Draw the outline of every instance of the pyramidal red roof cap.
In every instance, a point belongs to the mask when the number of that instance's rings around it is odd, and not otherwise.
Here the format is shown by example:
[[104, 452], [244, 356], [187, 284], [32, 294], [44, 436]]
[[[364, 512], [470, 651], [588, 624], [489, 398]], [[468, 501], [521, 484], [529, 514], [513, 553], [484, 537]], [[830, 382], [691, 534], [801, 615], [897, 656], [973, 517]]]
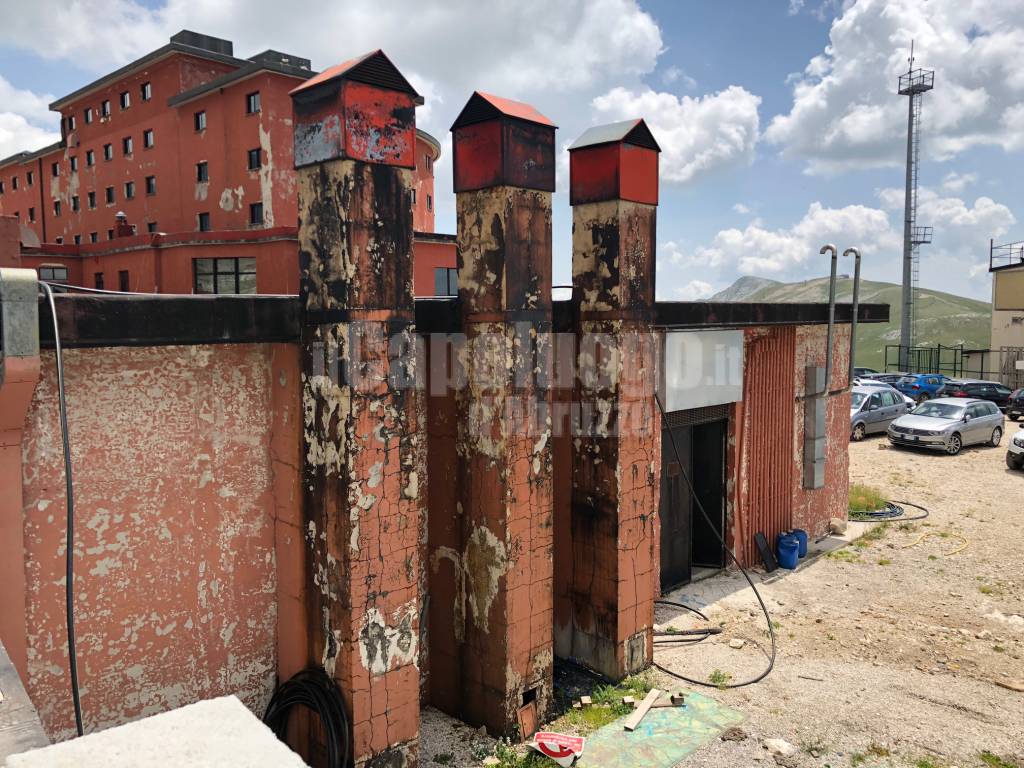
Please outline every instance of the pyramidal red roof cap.
[[408, 93], [418, 98], [419, 94], [380, 48], [370, 52], [335, 65], [321, 72], [290, 91], [291, 96], [345, 77], [349, 79], [389, 89]]
[[558, 127], [552, 121], [528, 104], [479, 91], [474, 91], [452, 126], [453, 129], [458, 127], [496, 118], [501, 115], [554, 128]]

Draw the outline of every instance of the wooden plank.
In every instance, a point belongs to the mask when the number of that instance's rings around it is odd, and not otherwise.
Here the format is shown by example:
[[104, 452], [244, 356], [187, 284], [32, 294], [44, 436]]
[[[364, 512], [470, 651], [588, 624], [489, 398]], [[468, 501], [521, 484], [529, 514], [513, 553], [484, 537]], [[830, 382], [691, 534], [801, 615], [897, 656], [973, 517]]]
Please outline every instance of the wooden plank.
[[647, 713], [661, 695], [661, 690], [656, 689], [651, 689], [637, 708], [627, 719], [624, 723], [624, 729], [628, 731], [634, 731]]

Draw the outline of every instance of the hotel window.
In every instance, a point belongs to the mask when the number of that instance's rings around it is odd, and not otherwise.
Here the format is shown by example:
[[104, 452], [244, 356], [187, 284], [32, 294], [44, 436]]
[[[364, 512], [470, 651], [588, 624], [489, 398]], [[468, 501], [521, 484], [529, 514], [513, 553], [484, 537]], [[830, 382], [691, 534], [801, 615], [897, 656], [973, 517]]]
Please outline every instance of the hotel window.
[[196, 164], [196, 178], [197, 182], [209, 182], [208, 163], [204, 161]]
[[206, 113], [205, 111], [199, 111], [194, 113], [194, 126], [196, 131], [201, 131], [205, 130], [207, 126]]
[[113, 151], [112, 144], [104, 144], [103, 151], [104, 158], [107, 162], [113, 159]]
[[121, 93], [119, 99], [120, 107], [123, 111], [130, 107], [130, 93], [127, 91]]
[[35, 222], [36, 219], [35, 214], [35, 207], [29, 207], [28, 214], [29, 222]]
[[427, 209], [428, 211], [432, 211], [432, 197], [429, 193], [427, 196]]
[[454, 268], [434, 267], [435, 296], [452, 296], [457, 295], [457, 269]]
[[248, 170], [259, 170], [261, 166], [261, 150], [258, 148], [248, 150]]
[[61, 212], [62, 208], [60, 200], [53, 200], [53, 206], [54, 216], [57, 217], [61, 216]]
[[121, 270], [118, 272], [119, 284], [119, 290], [123, 292], [128, 292], [130, 289], [130, 278], [128, 270]]
[[0, 194], [4, 194], [5, 189], [4, 182], [2, 181], [0, 181]]
[[109, 100], [103, 100], [101, 103], [101, 117], [109, 117], [111, 113], [111, 105]]
[[133, 199], [135, 196], [135, 185], [133, 181], [129, 181], [124, 183], [124, 195], [125, 199]]
[[109, 240], [113, 240], [114, 238], [114, 230], [112, 229], [108, 229], [107, 232], [107, 239]]
[[152, 88], [150, 82], [146, 82], [141, 85], [140, 91], [141, 93], [141, 99], [144, 101], [149, 101], [152, 97]]
[[57, 177], [60, 175], [60, 167], [59, 162], [55, 162], [51, 164], [52, 176]]
[[152, 233], [157, 232], [157, 222], [147, 222], [147, 232]]
[[73, 173], [78, 171], [78, 160], [77, 156], [72, 156], [69, 158], [70, 168], [71, 172]]
[[411, 192], [411, 197], [412, 205], [415, 206], [416, 202], [416, 189], [412, 189]]
[[194, 294], [256, 294], [256, 258], [218, 258], [216, 259], [197, 259], [193, 260], [194, 270]]
[[148, 129], [143, 132], [144, 148], [152, 148], [155, 142], [154, 137], [154, 133], [153, 129]]
[[202, 212], [197, 215], [198, 229], [201, 232], [210, 231], [211, 225], [210, 214], [207, 212]]
[[84, 111], [84, 120], [86, 124], [91, 124], [93, 121], [93, 117], [94, 113], [92, 107], [87, 107]]
[[260, 93], [258, 91], [246, 95], [246, 114], [252, 114], [257, 113], [261, 111], [261, 102]]
[[64, 241], [64, 240], [63, 236], [59, 236], [55, 238], [55, 240], [56, 244], [61, 245], [63, 245]]
[[34, 172], [29, 170], [26, 174], [27, 187], [33, 186], [34, 180]]
[[87, 193], [88, 209], [95, 209], [96, 205], [96, 196], [95, 191], [90, 191]]
[[131, 136], [122, 138], [122, 147], [124, 156], [131, 156], [133, 152], [133, 140]]
[[12, 186], [12, 190], [17, 190], [18, 188], [18, 177], [16, 176], [12, 176], [11, 182]]
[[76, 245], [80, 245], [81, 243], [81, 236], [80, 234], [76, 234], [73, 238], [75, 246]]
[[77, 213], [80, 209], [80, 199], [78, 195], [74, 195], [71, 199], [72, 211]]
[[94, 286], [96, 289], [103, 290], [104, 288], [104, 272], [95, 272], [94, 275]]
[[114, 186], [109, 186], [105, 188], [105, 201], [107, 204], [111, 204], [115, 202]]
[[147, 176], [145, 179], [145, 187], [147, 195], [152, 195], [156, 194], [156, 176]]
[[98, 241], [98, 233], [96, 232], [90, 232], [89, 237], [90, 243], [97, 243]]
[[69, 132], [75, 130], [76, 126], [76, 120], [74, 115], [69, 115], [67, 118], [67, 128]]
[[60, 282], [66, 282], [68, 279], [68, 269], [63, 266], [40, 266], [38, 271], [40, 280]]
[[95, 156], [93, 150], [86, 150], [86, 160], [87, 166], [91, 167], [95, 165]]
[[425, 167], [427, 171], [431, 171], [432, 169], [433, 157], [429, 154], [424, 155]]
[[263, 206], [262, 202], [258, 203], [254, 203], [249, 205], [250, 211], [249, 221], [250, 225], [262, 225], [264, 221]]

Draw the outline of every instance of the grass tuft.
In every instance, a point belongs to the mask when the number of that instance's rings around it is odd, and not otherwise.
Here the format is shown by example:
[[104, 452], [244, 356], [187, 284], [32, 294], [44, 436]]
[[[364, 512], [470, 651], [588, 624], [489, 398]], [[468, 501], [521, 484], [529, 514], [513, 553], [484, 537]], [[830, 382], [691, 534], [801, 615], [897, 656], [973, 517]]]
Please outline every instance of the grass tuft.
[[980, 753], [979, 757], [981, 761], [992, 768], [1021, 768], [1020, 764], [1000, 757], [989, 751], [987, 750]]
[[872, 512], [884, 508], [886, 500], [880, 491], [868, 485], [859, 483], [851, 483], [848, 492], [848, 510], [852, 513]]

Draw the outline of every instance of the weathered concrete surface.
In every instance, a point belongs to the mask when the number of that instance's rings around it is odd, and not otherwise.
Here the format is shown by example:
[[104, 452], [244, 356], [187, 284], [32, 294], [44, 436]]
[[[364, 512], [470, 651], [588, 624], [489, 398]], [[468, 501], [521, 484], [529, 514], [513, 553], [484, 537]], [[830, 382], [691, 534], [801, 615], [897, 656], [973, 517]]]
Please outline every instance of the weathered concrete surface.
[[655, 206], [615, 200], [575, 205], [573, 211], [573, 279], [580, 312], [576, 396], [579, 412], [573, 447], [569, 542], [559, 543], [559, 552], [571, 557], [568, 583], [556, 587], [565, 596], [567, 612], [556, 616], [556, 651], [561, 655], [579, 659], [612, 678], [620, 678], [643, 668], [652, 661], [653, 603], [657, 590], [656, 558], [660, 472], [661, 420], [654, 398], [658, 375], [657, 339], [649, 324], [654, 297]]
[[355, 765], [414, 766], [417, 760], [422, 572], [420, 558], [425, 525], [422, 500], [426, 492], [425, 451], [420, 394], [414, 389], [416, 359], [413, 354], [411, 170], [348, 160], [334, 160], [298, 169], [302, 292], [307, 312], [302, 343], [304, 434], [303, 502], [308, 556], [311, 657], [339, 682], [352, 715]]
[[[272, 458], [267, 445], [298, 441], [297, 421], [275, 417], [273, 388], [296, 374], [285, 352], [275, 358], [276, 346], [255, 344], [184, 347], [74, 349], [64, 352], [76, 502], [76, 610], [80, 676], [86, 729], [96, 730], [225, 693], [235, 693], [255, 712], [261, 713], [275, 685], [278, 613], [274, 516], [290, 501], [276, 496], [288, 467]], [[26, 420], [22, 459], [28, 662], [27, 687], [50, 737], [66, 739], [74, 729], [69, 691], [64, 609], [65, 499], [53, 353], [43, 353], [43, 373]]]
[[466, 341], [459, 358], [467, 380], [458, 395], [459, 500], [456, 511], [461, 519], [460, 550], [448, 552], [437, 549], [431, 557], [450, 560], [456, 576], [455, 597], [461, 604], [454, 612], [456, 642], [461, 644], [463, 690], [459, 714], [495, 733], [510, 734], [516, 726], [518, 708], [533, 701], [543, 716], [551, 697], [552, 630], [552, 491], [550, 363], [551, 193], [501, 186], [457, 195], [459, 287]]

